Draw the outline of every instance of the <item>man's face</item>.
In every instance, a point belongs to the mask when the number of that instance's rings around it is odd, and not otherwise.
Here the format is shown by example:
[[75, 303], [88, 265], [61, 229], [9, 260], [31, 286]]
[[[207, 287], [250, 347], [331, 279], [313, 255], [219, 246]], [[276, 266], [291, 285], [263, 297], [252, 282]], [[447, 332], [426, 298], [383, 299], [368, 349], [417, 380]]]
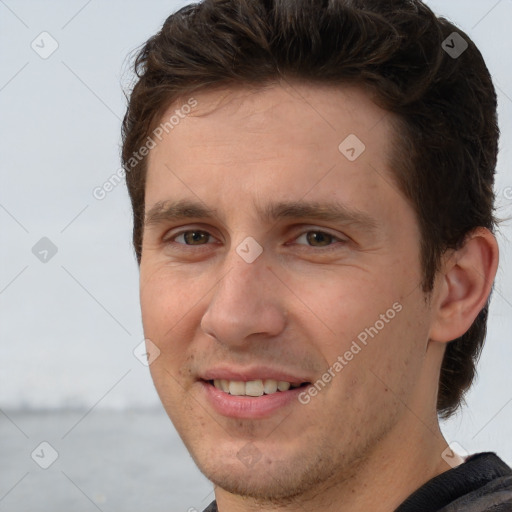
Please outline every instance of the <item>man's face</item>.
[[[145, 334], [161, 351], [150, 367], [157, 391], [169, 415], [200, 469], [216, 484], [230, 492], [275, 499], [297, 495], [317, 483], [350, 476], [355, 467], [384, 445], [390, 450], [434, 403], [437, 374], [425, 376], [431, 316], [421, 289], [420, 236], [413, 210], [395, 186], [389, 165], [393, 132], [386, 114], [357, 89], [294, 85], [255, 91], [245, 89], [203, 92], [194, 96], [198, 104], [150, 153], [145, 197], [147, 222], [145, 227], [140, 272], [141, 307]], [[164, 121], [181, 105], [173, 104]]]

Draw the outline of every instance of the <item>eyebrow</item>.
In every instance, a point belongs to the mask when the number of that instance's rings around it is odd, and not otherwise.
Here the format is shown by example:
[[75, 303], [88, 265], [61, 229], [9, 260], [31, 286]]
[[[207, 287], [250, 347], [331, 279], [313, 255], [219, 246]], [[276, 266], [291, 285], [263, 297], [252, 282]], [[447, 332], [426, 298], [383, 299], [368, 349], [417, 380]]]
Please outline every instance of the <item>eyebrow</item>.
[[[285, 219], [306, 219], [354, 225], [359, 228], [371, 231], [375, 230], [378, 226], [377, 220], [364, 212], [346, 206], [339, 203], [333, 203], [301, 201], [285, 201], [274, 203], [269, 203], [261, 207], [257, 207], [257, 213], [263, 221], [269, 224]], [[167, 222], [195, 219], [218, 219], [217, 210], [209, 208], [203, 203], [187, 200], [172, 201], [160, 201], [151, 207], [145, 215], [144, 226], [156, 225]]]

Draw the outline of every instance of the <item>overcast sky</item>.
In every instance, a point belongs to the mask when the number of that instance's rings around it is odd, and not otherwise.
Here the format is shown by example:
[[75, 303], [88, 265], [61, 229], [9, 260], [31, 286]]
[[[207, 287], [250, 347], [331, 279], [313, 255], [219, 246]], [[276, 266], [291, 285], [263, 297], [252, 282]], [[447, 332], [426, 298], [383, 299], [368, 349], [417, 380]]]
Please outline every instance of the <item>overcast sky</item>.
[[[143, 338], [138, 301], [138, 271], [131, 245], [131, 210], [123, 182], [99, 201], [91, 193], [119, 169], [120, 121], [126, 108], [121, 85], [129, 82], [127, 55], [159, 29], [167, 15], [186, 2], [160, 1], [25, 1], [5, 0], [0, 2], [0, 134], [1, 176], [0, 199], [1, 252], [0, 283], [1, 347], [0, 370], [0, 409], [89, 408], [99, 400], [97, 407], [118, 409], [159, 406], [147, 369], [132, 353]], [[496, 450], [512, 464], [512, 380], [510, 375], [512, 318], [512, 271], [510, 265], [510, 221], [500, 232], [501, 263], [494, 295], [487, 342], [479, 368], [479, 379], [468, 398], [469, 408], [443, 427], [450, 440], [456, 439], [469, 450]], [[471, 36], [483, 53], [498, 90], [502, 136], [496, 189], [502, 216], [512, 215], [511, 141], [512, 137], [512, 38], [510, 27], [512, 0], [442, 0], [426, 2], [437, 12], [447, 16]]]

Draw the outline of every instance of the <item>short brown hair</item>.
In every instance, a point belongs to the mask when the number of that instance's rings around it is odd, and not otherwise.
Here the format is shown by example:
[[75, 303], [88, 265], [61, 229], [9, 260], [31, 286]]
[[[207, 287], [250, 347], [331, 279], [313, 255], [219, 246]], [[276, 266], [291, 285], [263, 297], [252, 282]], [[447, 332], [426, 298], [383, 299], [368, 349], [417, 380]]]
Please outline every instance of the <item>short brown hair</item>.
[[[169, 17], [159, 32], [148, 40], [137, 55], [134, 66], [138, 79], [131, 92], [122, 128], [123, 139], [122, 158], [134, 215], [133, 242], [139, 265], [142, 251], [146, 157], [136, 161], [132, 157], [145, 142], [167, 108], [175, 101], [202, 89], [237, 85], [260, 86], [271, 84], [282, 79], [334, 85], [355, 84], [365, 89], [376, 103], [398, 119], [395, 153], [391, 164], [398, 186], [415, 210], [421, 231], [421, 261], [424, 274], [423, 292], [431, 292], [442, 254], [447, 250], [460, 248], [471, 231], [482, 225], [494, 233], [495, 223], [493, 190], [499, 132], [497, 124], [497, 98], [490, 76], [480, 52], [467, 35], [445, 19], [438, 17], [419, 0], [205, 0], [184, 7]], [[489, 300], [471, 327], [463, 336], [447, 344], [441, 369], [437, 407], [438, 414], [445, 419], [458, 409], [476, 374], [476, 365], [485, 339]], [[464, 51], [458, 56], [448, 50], [457, 44]]]

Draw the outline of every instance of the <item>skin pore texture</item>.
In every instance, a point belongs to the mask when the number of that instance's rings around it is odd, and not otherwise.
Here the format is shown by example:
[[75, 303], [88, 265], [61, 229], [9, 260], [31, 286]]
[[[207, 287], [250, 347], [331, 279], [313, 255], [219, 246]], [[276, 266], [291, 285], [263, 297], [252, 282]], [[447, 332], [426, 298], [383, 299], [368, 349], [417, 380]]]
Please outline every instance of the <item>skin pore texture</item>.
[[[390, 114], [377, 107], [363, 91], [354, 87], [334, 87], [283, 82], [255, 90], [243, 87], [203, 91], [193, 95], [198, 104], [149, 154], [145, 199], [146, 216], [140, 270], [140, 297], [145, 335], [161, 352], [149, 368], [163, 405], [200, 470], [214, 483], [219, 512], [262, 510], [391, 511], [430, 478], [452, 468], [441, 455], [448, 446], [439, 429], [436, 407], [439, 372], [446, 344], [466, 331], [486, 301], [497, 267], [496, 239], [484, 228], [473, 233], [460, 251], [446, 253], [432, 293], [427, 297], [421, 289], [420, 234], [414, 211], [394, 182], [389, 165], [394, 136]], [[298, 383], [315, 383], [331, 368], [330, 379], [305, 405], [297, 397], [311, 386], [283, 392], [288, 399], [268, 410], [248, 405], [274, 396], [228, 398], [228, 407], [209, 381], [222, 376], [240, 381], [277, 377]], [[338, 146], [352, 133], [364, 144], [364, 151], [352, 162]], [[252, 263], [241, 256], [263, 249]], [[162, 118], [167, 118], [181, 103], [176, 101]]]

